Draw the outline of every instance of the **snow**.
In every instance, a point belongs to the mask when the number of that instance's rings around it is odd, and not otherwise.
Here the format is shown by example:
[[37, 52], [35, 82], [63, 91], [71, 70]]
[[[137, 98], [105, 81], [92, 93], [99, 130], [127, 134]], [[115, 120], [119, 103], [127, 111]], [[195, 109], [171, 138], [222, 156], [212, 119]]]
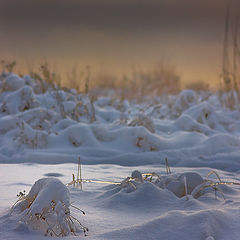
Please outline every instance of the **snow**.
[[[239, 210], [239, 194], [240, 188], [237, 186], [222, 186], [222, 192], [224, 193], [225, 201], [218, 190], [216, 198], [214, 189], [207, 189], [203, 195], [196, 199], [188, 195], [189, 200], [184, 197], [180, 198], [167, 189], [161, 188], [155, 184], [147, 182], [138, 185], [137, 189], [133, 191], [128, 191], [124, 188], [118, 185], [94, 183], [84, 183], [82, 192], [79, 187], [68, 186], [70, 193], [70, 202], [74, 205], [82, 209], [86, 212], [85, 217], [74, 208], [70, 208], [72, 213], [79, 218], [82, 223], [89, 228], [87, 239], [156, 239], [160, 236], [166, 239], [205, 239], [211, 235], [215, 239], [238, 239], [239, 235], [238, 224], [240, 219]], [[45, 239], [47, 238], [27, 230], [22, 226], [23, 230], [15, 230], [19, 226], [14, 216], [8, 217], [7, 212], [15, 201], [16, 197], [16, 193], [25, 189], [28, 193], [35, 181], [50, 175], [51, 177], [55, 176], [64, 183], [69, 183], [71, 180], [71, 175], [77, 171], [77, 165], [68, 163], [55, 165], [31, 164], [21, 163], [23, 164], [5, 164], [1, 165], [1, 172], [2, 180], [0, 184], [1, 194], [0, 203], [2, 215], [0, 219], [1, 239], [34, 239]], [[121, 182], [135, 170], [135, 167], [125, 167], [117, 165], [103, 164], [99, 165], [82, 165], [83, 179], [100, 179], [104, 181], [108, 181]], [[189, 172], [193, 172], [205, 178], [212, 168], [172, 168], [173, 174], [179, 176], [183, 173]], [[148, 165], [144, 166], [138, 166], [138, 172], [155, 172], [162, 176], [166, 176], [165, 166], [159, 166]], [[222, 180], [229, 181], [240, 181], [238, 174], [217, 170]], [[75, 239], [74, 236], [69, 235], [65, 239]], [[80, 231], [79, 236], [85, 238]], [[213, 175], [212, 179], [217, 180]]]
[[[142, 103], [105, 97], [94, 99], [87, 95], [79, 94], [71, 90], [61, 90], [49, 85], [45, 92], [47, 84], [28, 76], [20, 77], [15, 74], [10, 73], [1, 75], [0, 113], [0, 239], [45, 239], [46, 225], [41, 226], [41, 231], [36, 231], [35, 226], [38, 221], [29, 220], [30, 216], [46, 211], [54, 199], [54, 217], [62, 228], [66, 239], [76, 239], [64, 221], [66, 208], [89, 230], [87, 239], [204, 239], [208, 240], [219, 239], [239, 239], [239, 220], [240, 186], [235, 184], [213, 185], [220, 180], [215, 175], [207, 176], [214, 170], [220, 177], [222, 182], [240, 183], [240, 112], [238, 99], [234, 93], [215, 94], [211, 93], [198, 93], [187, 89], [175, 96], [164, 96], [145, 99]], [[103, 182], [83, 183], [83, 190], [78, 186], [65, 186], [72, 181], [72, 173], [76, 174], [79, 156], [81, 161], [83, 179], [98, 180]], [[28, 208], [22, 201], [23, 210], [11, 213], [10, 209], [16, 200], [16, 194], [25, 189], [27, 196], [34, 200]], [[84, 216], [72, 205], [84, 210], [87, 216]], [[166, 172], [166, 158], [172, 173]], [[75, 233], [84, 238], [82, 230]], [[24, 212], [26, 221], [20, 220]], [[154, 173], [148, 177], [144, 173]]]
[[50, 205], [52, 200], [56, 202], [61, 201], [67, 207], [71, 206], [70, 205], [70, 199], [67, 187], [62, 183], [58, 180], [53, 178], [42, 178], [35, 182], [28, 195], [27, 194], [27, 198], [34, 199], [34, 201], [31, 206], [30, 214], [32, 214], [41, 213], [43, 209]]

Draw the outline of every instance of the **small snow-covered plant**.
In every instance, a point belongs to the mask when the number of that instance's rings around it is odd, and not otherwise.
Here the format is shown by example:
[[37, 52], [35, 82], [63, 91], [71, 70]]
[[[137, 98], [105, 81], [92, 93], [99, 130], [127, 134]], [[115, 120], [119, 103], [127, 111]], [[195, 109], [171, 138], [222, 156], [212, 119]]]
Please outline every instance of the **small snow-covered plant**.
[[195, 91], [191, 90], [183, 90], [176, 98], [176, 100], [173, 106], [173, 110], [176, 116], [182, 115], [181, 114], [182, 112], [190, 107], [195, 105], [198, 101], [198, 96]]
[[[207, 189], [213, 189], [215, 192], [215, 197], [217, 196], [216, 193], [220, 192], [221, 196], [225, 199], [225, 198], [222, 191], [220, 187], [222, 185], [236, 185], [240, 186], [240, 183], [234, 182], [232, 182], [222, 181], [220, 177], [216, 171], [210, 171], [205, 179], [200, 174], [193, 172], [187, 172], [180, 174], [173, 174], [162, 176], [159, 177], [155, 183], [157, 185], [161, 188], [163, 189], [167, 189], [172, 192], [178, 197], [180, 198], [186, 196], [187, 200], [188, 199], [188, 195], [192, 195], [192, 197], [197, 198], [201, 196], [205, 193]], [[213, 180], [208, 178], [212, 175], [215, 175], [217, 178], [217, 180]]]
[[36, 101], [32, 88], [28, 86], [23, 86], [17, 90], [5, 96], [2, 101], [3, 102], [3, 106], [0, 108], [4, 108], [0, 111], [5, 112], [6, 112], [9, 114], [16, 114], [20, 112], [24, 112], [25, 111], [39, 106], [39, 102], [37, 101]]
[[[35, 182], [35, 183], [28, 194], [22, 193], [18, 195], [19, 199], [12, 207], [12, 212], [20, 213], [21, 223], [26, 225], [30, 229], [42, 233], [47, 236], [66, 236], [70, 234], [75, 234], [81, 229], [86, 236], [88, 229], [82, 225], [78, 219], [71, 215], [70, 210], [70, 197], [68, 188], [59, 180], [55, 178], [42, 178]], [[72, 206], [77, 209], [79, 208]]]
[[20, 200], [24, 200], [24, 199], [26, 196], [26, 192], [24, 189], [22, 193], [21, 190], [17, 195], [17, 197], [19, 198], [19, 202]]
[[144, 182], [142, 174], [137, 170], [136, 170], [132, 172], [131, 177], [128, 177], [123, 180], [120, 185], [122, 189], [123, 188], [127, 188], [130, 191], [136, 190], [138, 185]]
[[54, 89], [59, 88], [59, 87], [61, 84], [61, 78], [58, 74], [54, 73], [50, 67], [50, 65], [46, 58], [45, 58], [43, 62], [41, 64], [38, 72], [35, 72], [31, 71], [30, 74], [31, 77], [34, 78], [37, 83], [37, 87], [36, 85], [35, 88], [36, 92], [44, 93], [48, 91], [50, 89]]
[[144, 136], [138, 136], [136, 140], [136, 145], [137, 147], [142, 149], [144, 151], [158, 151], [159, 149], [159, 147], [154, 142], [149, 140], [146, 136], [142, 135]]
[[16, 123], [17, 127], [19, 127], [20, 131], [18, 136], [16, 136], [15, 140], [17, 140], [20, 145], [24, 144], [27, 145], [32, 148], [41, 148], [47, 145], [47, 138], [48, 134], [46, 131], [40, 130], [32, 129], [32, 127], [24, 121], [22, 121]]
[[140, 171], [136, 170], [132, 172], [131, 177], [128, 177], [123, 180], [120, 184], [120, 187], [124, 189], [126, 189], [127, 192], [131, 192], [137, 190], [138, 186], [139, 186], [145, 182], [150, 182], [154, 184], [158, 184], [161, 180], [161, 176], [154, 172], [150, 173], [141, 173]]
[[155, 183], [160, 181], [161, 179], [160, 175], [156, 174], [158, 173], [152, 172], [154, 173], [143, 173], [142, 176], [145, 182], [146, 181], [153, 182]]
[[193, 189], [203, 183], [204, 181], [200, 175], [196, 173], [192, 172], [188, 172], [180, 174], [171, 174], [171, 172], [167, 167], [167, 175], [163, 175], [161, 176], [154, 172], [152, 173], [142, 173], [138, 171], [137, 170], [133, 171], [131, 177], [126, 177], [128, 178], [124, 179], [120, 185], [122, 188], [126, 188], [128, 192], [136, 190], [139, 185], [145, 182], [150, 182], [154, 184], [163, 189], [167, 189], [172, 192], [178, 197], [180, 198], [188, 195], [192, 193]]
[[150, 132], [155, 133], [155, 128], [154, 124], [152, 120], [149, 116], [142, 114], [140, 114], [136, 116], [133, 120], [129, 122], [128, 126], [142, 126], [149, 130]]
[[96, 121], [96, 115], [95, 110], [94, 103], [96, 100], [95, 96], [93, 95], [80, 95], [79, 99], [75, 107], [74, 111], [75, 119], [79, 121], [81, 120], [92, 123], [92, 122]]
[[204, 181], [201, 176], [197, 173], [191, 172], [187, 172], [180, 174], [171, 174], [171, 171], [166, 160], [166, 163], [167, 175], [163, 175], [161, 176], [154, 172], [152, 173], [142, 173], [136, 170], [132, 172], [132, 173], [131, 177], [128, 177], [123, 180], [120, 184], [121, 188], [126, 188], [127, 192], [131, 192], [137, 190], [138, 186], [143, 183], [146, 182], [150, 182], [154, 184], [163, 189], [167, 189], [173, 193], [178, 197], [181, 198], [185, 196], [186, 196], [188, 200], [188, 195], [192, 193], [195, 188], [203, 183]]
[[[199, 185], [192, 191], [192, 195], [194, 198], [198, 198], [204, 194], [205, 190], [210, 188], [214, 190], [215, 192], [215, 198], [216, 196], [217, 191], [221, 193], [222, 196], [225, 200], [225, 198], [221, 189], [222, 188], [218, 188], [222, 185], [236, 185], [240, 186], [240, 183], [234, 182], [230, 182], [222, 181], [220, 177], [216, 171], [213, 171], [209, 172], [206, 178], [207, 179], [204, 179], [203, 183]], [[215, 181], [208, 178], [212, 175], [216, 175], [216, 176], [218, 180], [219, 181]]]
[[194, 189], [205, 181], [203, 179], [198, 173], [192, 172], [186, 172], [181, 174], [174, 173], [176, 174], [171, 174], [163, 176], [161, 176], [161, 180], [157, 183], [158, 186], [163, 189], [167, 189], [172, 192], [178, 197], [180, 198], [188, 195], [191, 194]]

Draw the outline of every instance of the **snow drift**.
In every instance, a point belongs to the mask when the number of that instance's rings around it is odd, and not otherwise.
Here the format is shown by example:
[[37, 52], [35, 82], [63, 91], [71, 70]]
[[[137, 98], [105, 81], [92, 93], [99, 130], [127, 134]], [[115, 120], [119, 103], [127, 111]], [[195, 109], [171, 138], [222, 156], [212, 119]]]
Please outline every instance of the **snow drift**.
[[[94, 101], [86, 95], [78, 94], [72, 90], [64, 91], [53, 86], [49, 86], [45, 92], [41, 92], [40, 83], [27, 75], [22, 78], [17, 75], [11, 73], [0, 76], [2, 90], [0, 94], [0, 162], [27, 162], [52, 163], [75, 162], [77, 156], [81, 156], [83, 163], [88, 164], [108, 163], [124, 165], [140, 165], [156, 163], [163, 163], [163, 159], [167, 156], [172, 166], [211, 166], [216, 168], [232, 170], [240, 167], [240, 160], [234, 156], [239, 154], [240, 145], [239, 134], [240, 114], [238, 102], [229, 109], [225, 103], [228, 95], [212, 95], [204, 93], [197, 93], [191, 90], [185, 90], [176, 96], [160, 97], [148, 100], [142, 103], [131, 102], [108, 98], [99, 98]], [[223, 162], [227, 153], [228, 159]]]
[[[16, 204], [12, 207], [11, 214], [16, 213], [14, 214], [20, 213], [20, 220], [18, 225], [25, 225], [29, 230], [38, 232], [43, 234], [46, 236], [66, 236], [70, 234], [70, 233], [74, 234], [78, 231], [80, 231], [79, 227], [74, 223], [76, 219], [70, 215], [70, 194], [68, 189], [62, 182], [55, 178], [42, 178], [35, 182], [28, 194], [26, 196], [21, 192], [19, 196], [19, 199]], [[84, 230], [84, 234], [88, 229], [83, 227], [80, 222], [80, 227]]]

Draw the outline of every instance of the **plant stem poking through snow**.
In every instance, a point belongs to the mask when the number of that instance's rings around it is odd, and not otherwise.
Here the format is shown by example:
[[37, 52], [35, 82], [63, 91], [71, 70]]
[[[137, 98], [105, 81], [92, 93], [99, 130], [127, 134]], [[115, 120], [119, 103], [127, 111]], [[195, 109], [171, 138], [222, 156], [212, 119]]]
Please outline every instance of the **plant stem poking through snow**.
[[186, 174], [184, 177], [184, 184], [185, 194], [187, 201], [189, 199], [188, 196], [188, 192], [187, 188], [188, 190], [187, 183]]
[[166, 158], [165, 158], [166, 172], [167, 174], [171, 174], [171, 170], [168, 163], [168, 159]]
[[[203, 194], [203, 190], [205, 190], [207, 188], [212, 188], [215, 192], [215, 198], [216, 196], [216, 192], [219, 191], [224, 199], [226, 199], [225, 198], [222, 191], [219, 187], [221, 185], [236, 185], [240, 186], [240, 183], [234, 182], [223, 182], [220, 177], [216, 171], [212, 171], [208, 173], [207, 177], [204, 181], [203, 183], [198, 186], [193, 190], [192, 195], [194, 198], [198, 198], [199, 197]], [[219, 181], [220, 182], [214, 182], [216, 181], [210, 180], [208, 179], [211, 174], [215, 174], [217, 177]]]
[[84, 216], [85, 215], [87, 214], [84, 212], [84, 211], [77, 207], [71, 204], [70, 206], [82, 212]]
[[220, 177], [216, 171], [212, 171], [208, 173], [206, 179], [207, 181], [209, 177], [210, 176], [212, 175], [215, 174], [219, 181], [220, 182], [222, 182]]
[[78, 159], [78, 176], [77, 180], [79, 180], [81, 191], [83, 189], [82, 186], [82, 174], [81, 167], [80, 156]]
[[[206, 179], [203, 179], [199, 174], [192, 172], [188, 172], [180, 174], [172, 174], [171, 170], [168, 163], [168, 159], [165, 158], [166, 171], [166, 175], [161, 176], [154, 172], [152, 173], [141, 173], [136, 170], [132, 172], [131, 177], [127, 177], [121, 182], [106, 181], [100, 180], [82, 179], [80, 159], [79, 157], [78, 168], [78, 177], [76, 180], [73, 173], [73, 181], [67, 184], [67, 186], [73, 185], [75, 188], [75, 184], [92, 183], [97, 183], [118, 185], [122, 188], [129, 188], [130, 191], [136, 191], [139, 185], [145, 182], [149, 182], [155, 184], [163, 189], [167, 189], [175, 194], [179, 198], [186, 196], [187, 201], [189, 199], [188, 195], [191, 194], [194, 198], [198, 198], [203, 195], [206, 188], [212, 188], [215, 192], [215, 197], [218, 190], [225, 200], [222, 190], [217, 186], [222, 185], [240, 185], [240, 183], [234, 182], [223, 182], [220, 177], [216, 171], [212, 171], [208, 173]], [[218, 182], [213, 181], [208, 178], [214, 174], [218, 178]]]

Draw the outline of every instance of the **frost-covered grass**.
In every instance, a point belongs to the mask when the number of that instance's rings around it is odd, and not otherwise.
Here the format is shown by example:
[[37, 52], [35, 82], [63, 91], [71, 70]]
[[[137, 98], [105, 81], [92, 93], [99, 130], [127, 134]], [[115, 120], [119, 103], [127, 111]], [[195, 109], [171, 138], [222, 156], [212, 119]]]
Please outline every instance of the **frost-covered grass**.
[[[0, 190], [0, 235], [5, 239], [43, 239], [44, 233], [51, 233], [50, 224], [42, 223], [41, 231], [34, 231], [39, 219], [31, 220], [33, 215], [42, 216], [41, 221], [49, 217], [54, 225], [52, 235], [67, 236], [66, 239], [72, 239], [68, 216], [61, 213], [71, 211], [73, 217], [89, 228], [89, 238], [95, 239], [238, 239], [239, 205], [240, 141], [240, 117], [239, 100], [234, 92], [219, 94], [204, 92], [198, 93], [192, 90], [184, 90], [180, 94], [147, 98], [141, 103], [135, 100], [122, 100], [117, 98], [103, 97], [96, 98], [87, 94], [79, 94], [74, 89], [64, 90], [54, 85], [26, 76], [23, 77], [10, 73], [0, 75], [0, 173], [1, 177]], [[64, 186], [72, 181], [72, 174], [76, 172], [79, 156], [82, 164], [82, 177], [91, 181], [83, 181], [83, 191], [75, 185]], [[16, 205], [20, 213], [9, 214], [10, 207], [14, 204], [16, 194], [24, 189], [28, 194]], [[30, 188], [43, 181], [50, 181], [35, 193]], [[82, 218], [78, 209], [84, 209], [87, 215]], [[64, 190], [59, 195], [55, 188], [58, 185]], [[55, 177], [47, 180], [38, 180], [44, 177]], [[24, 219], [19, 218], [25, 212]], [[76, 208], [69, 208], [72, 203]], [[61, 185], [56, 178], [62, 180]], [[19, 225], [19, 219], [24, 223]]]

